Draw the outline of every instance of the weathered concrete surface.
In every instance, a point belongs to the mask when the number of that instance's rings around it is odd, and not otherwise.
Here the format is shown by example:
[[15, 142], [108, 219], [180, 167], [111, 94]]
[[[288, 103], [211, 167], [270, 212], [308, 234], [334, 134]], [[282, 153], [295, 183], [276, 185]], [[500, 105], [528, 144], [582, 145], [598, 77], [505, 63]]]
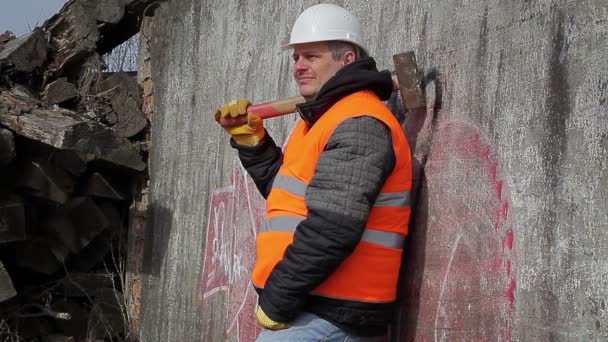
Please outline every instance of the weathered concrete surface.
[[[352, 10], [364, 23], [371, 50], [382, 68], [391, 68], [393, 54], [414, 49], [426, 79], [428, 109], [409, 114], [408, 131], [417, 138], [414, 153], [420, 184], [402, 291], [404, 303], [392, 340], [451, 341], [599, 341], [608, 339], [608, 248], [608, 194], [608, 62], [608, 4], [605, 0], [485, 1], [401, 1], [334, 1]], [[156, 103], [151, 160], [151, 222], [146, 241], [146, 276], [142, 297], [142, 340], [147, 341], [252, 341], [258, 331], [251, 316], [255, 299], [247, 277], [254, 258], [254, 237], [263, 213], [263, 202], [239, 165], [226, 136], [211, 118], [215, 108], [228, 99], [245, 96], [256, 102], [297, 94], [290, 73], [289, 53], [279, 49], [298, 13], [314, 1], [205, 1], [183, 0], [170, 2], [157, 13], [157, 32], [153, 60]], [[282, 144], [296, 118], [267, 120], [268, 131]]]

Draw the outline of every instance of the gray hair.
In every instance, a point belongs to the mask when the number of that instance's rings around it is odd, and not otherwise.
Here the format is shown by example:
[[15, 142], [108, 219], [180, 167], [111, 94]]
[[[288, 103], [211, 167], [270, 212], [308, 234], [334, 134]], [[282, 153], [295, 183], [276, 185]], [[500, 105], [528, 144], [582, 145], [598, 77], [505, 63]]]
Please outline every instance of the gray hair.
[[368, 55], [363, 49], [356, 45], [348, 42], [335, 40], [333, 41], [328, 41], [328, 47], [332, 55], [332, 59], [336, 60], [340, 59], [346, 52], [351, 51], [355, 52], [355, 60], [360, 60], [360, 59], [368, 57]]

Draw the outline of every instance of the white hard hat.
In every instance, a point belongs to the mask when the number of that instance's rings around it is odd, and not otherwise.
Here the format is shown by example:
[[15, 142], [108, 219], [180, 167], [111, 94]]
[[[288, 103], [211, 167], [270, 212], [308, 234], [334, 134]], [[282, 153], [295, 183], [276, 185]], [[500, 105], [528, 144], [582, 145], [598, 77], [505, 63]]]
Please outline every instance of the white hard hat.
[[363, 40], [363, 34], [360, 22], [353, 14], [341, 7], [331, 4], [319, 4], [308, 8], [302, 12], [295, 22], [292, 29], [289, 43], [283, 47], [292, 49], [295, 44], [335, 40], [349, 42], [358, 46], [363, 49], [366, 53], [368, 52]]

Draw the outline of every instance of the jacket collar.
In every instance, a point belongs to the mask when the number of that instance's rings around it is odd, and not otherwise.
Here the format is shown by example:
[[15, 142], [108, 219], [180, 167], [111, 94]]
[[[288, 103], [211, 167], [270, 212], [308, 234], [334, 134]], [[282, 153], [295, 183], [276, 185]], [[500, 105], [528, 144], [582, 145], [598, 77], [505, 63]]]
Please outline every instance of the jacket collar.
[[386, 70], [382, 71], [377, 70], [375, 59], [369, 57], [354, 62], [345, 66], [341, 69], [323, 85], [318, 94], [312, 99], [304, 103], [299, 104], [295, 107], [301, 118], [310, 126], [311, 126], [330, 108], [339, 100], [348, 95], [361, 90], [371, 90], [383, 101], [389, 98], [393, 89], [393, 85], [390, 72]]

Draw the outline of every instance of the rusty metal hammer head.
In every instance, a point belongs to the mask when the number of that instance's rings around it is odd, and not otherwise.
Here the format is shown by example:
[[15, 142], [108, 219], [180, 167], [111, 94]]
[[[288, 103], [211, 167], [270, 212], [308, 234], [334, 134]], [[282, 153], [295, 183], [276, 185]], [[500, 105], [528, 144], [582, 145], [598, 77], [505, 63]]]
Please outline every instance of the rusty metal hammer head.
[[423, 93], [421, 87], [421, 82], [419, 78], [417, 65], [415, 55], [413, 51], [408, 51], [408, 52], [397, 54], [393, 56], [393, 59], [395, 67], [395, 73], [397, 77], [399, 89], [402, 99], [403, 105], [406, 110], [410, 110], [425, 107], [426, 105]]

